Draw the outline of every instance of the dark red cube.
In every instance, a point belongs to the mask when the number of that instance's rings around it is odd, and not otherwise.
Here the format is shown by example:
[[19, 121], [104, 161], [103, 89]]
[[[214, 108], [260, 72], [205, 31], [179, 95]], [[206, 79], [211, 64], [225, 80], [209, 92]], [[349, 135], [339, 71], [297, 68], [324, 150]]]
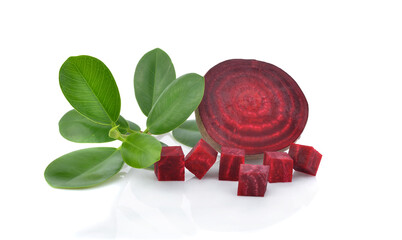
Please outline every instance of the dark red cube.
[[214, 149], [206, 142], [202, 139], [199, 140], [199, 141], [186, 156], [185, 159], [185, 167], [197, 177], [197, 178], [202, 179], [202, 178], [208, 171], [213, 165], [215, 163], [217, 155], [217, 151]]
[[290, 146], [289, 150], [289, 154], [290, 156], [293, 160], [293, 166], [294, 170], [306, 173], [311, 175], [316, 176], [318, 169], [322, 156], [321, 154], [312, 147], [310, 146], [301, 145], [292, 143]]
[[240, 164], [238, 190], [237, 196], [264, 196], [266, 191], [269, 172], [269, 166], [263, 165]]
[[221, 150], [221, 154], [219, 170], [219, 180], [221, 180], [238, 181], [239, 177], [239, 173], [240, 165], [245, 163], [245, 150], [241, 149], [226, 147], [222, 147]]
[[272, 183], [281, 182], [290, 182], [292, 181], [293, 171], [293, 160], [287, 153], [283, 152], [264, 152], [264, 159], [263, 164], [269, 166], [270, 168], [269, 173], [268, 182]]
[[160, 160], [154, 164], [154, 171], [156, 176], [159, 181], [185, 181], [184, 159], [184, 155], [181, 146], [168, 146], [166, 147], [162, 147], [161, 156]]

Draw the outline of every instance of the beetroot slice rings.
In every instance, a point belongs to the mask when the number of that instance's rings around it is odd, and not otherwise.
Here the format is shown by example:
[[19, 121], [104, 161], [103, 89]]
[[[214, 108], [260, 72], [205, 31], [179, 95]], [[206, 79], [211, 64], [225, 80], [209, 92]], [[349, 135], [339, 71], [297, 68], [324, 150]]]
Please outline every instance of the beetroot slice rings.
[[271, 64], [255, 60], [234, 59], [222, 62], [210, 69], [205, 76], [205, 89], [204, 96], [196, 112], [197, 123], [203, 137], [211, 146], [220, 152], [221, 146], [244, 149], [247, 159], [261, 157], [264, 151], [278, 151], [286, 148], [300, 136], [306, 124], [308, 116], [308, 103], [303, 93], [297, 84], [289, 75], [279, 68]]

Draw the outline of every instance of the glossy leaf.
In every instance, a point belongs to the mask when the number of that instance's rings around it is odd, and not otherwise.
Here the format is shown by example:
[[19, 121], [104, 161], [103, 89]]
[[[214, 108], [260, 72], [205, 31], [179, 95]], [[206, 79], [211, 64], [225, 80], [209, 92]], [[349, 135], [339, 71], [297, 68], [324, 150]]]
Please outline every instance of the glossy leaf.
[[136, 124], [128, 120], [127, 121], [127, 122], [129, 126], [130, 129], [136, 131], [140, 131], [141, 130], [139, 126]]
[[122, 157], [120, 151], [115, 148], [104, 148], [101, 147], [97, 148], [88, 148], [72, 152], [62, 156], [49, 164], [45, 171], [45, 178], [49, 185], [56, 188], [82, 188], [96, 185], [105, 181], [120, 171], [123, 165]]
[[192, 147], [194, 147], [197, 142], [202, 138], [201, 134], [199, 131], [197, 124], [195, 120], [187, 120], [181, 125], [177, 128], [172, 131], [173, 137], [179, 142], [185, 145]]
[[59, 122], [59, 130], [61, 135], [66, 139], [73, 142], [82, 143], [98, 143], [114, 141], [115, 140], [108, 136], [109, 131], [111, 127], [110, 125], [102, 125], [94, 122], [85, 117], [79, 113], [75, 110], [71, 110], [62, 117]]
[[199, 105], [202, 99], [204, 91], [204, 78], [198, 74], [192, 73], [181, 76], [173, 81], [164, 92], [163, 92], [155, 103], [151, 111], [147, 120], [147, 129], [153, 134], [162, 134], [170, 131], [181, 125]]
[[119, 125], [119, 131], [123, 134], [130, 132], [132, 130], [136, 131], [140, 131], [140, 127], [136, 124], [130, 121], [125, 119], [124, 119], [121, 115], [116, 123], [116, 125]]
[[143, 113], [147, 116], [151, 110], [153, 105], [161, 94], [172, 81], [176, 79], [175, 69], [171, 60], [169, 56], [161, 49], [157, 48], [145, 54], [141, 59], [137, 65], [135, 72], [134, 79], [134, 83], [135, 95], [138, 103]]
[[126, 141], [123, 142], [121, 149], [123, 160], [129, 165], [135, 168], [147, 168], [160, 159], [161, 151], [162, 146], [160, 142], [154, 137], [147, 134], [136, 132], [138, 133], [133, 133], [126, 138]]
[[119, 117], [121, 104], [119, 92], [115, 81], [111, 73], [104, 63], [94, 57], [86, 56], [77, 56], [68, 58], [61, 67], [59, 74], [59, 80], [61, 89], [66, 98], [77, 111], [86, 117], [101, 124], [110, 124], [117, 121]]
[[[61, 135], [66, 139], [73, 142], [82, 143], [97, 143], [110, 142], [116, 140], [109, 137], [109, 131], [112, 126], [99, 124], [90, 120], [79, 113], [75, 110], [71, 110], [62, 117], [59, 122], [59, 130]], [[123, 134], [127, 133], [127, 129], [129, 126], [129, 124], [121, 115], [116, 123], [119, 127], [119, 131]]]
[[119, 129], [121, 133], [126, 133], [129, 128], [129, 124], [127, 120], [121, 116], [119, 116], [118, 121], [117, 119], [116, 125], [120, 126], [117, 128]]
[[[145, 168], [145, 169], [150, 170], [154, 170], [154, 164], [150, 165], [150, 166]], [[160, 141], [162, 147], [164, 147], [169, 146], [163, 142]]]

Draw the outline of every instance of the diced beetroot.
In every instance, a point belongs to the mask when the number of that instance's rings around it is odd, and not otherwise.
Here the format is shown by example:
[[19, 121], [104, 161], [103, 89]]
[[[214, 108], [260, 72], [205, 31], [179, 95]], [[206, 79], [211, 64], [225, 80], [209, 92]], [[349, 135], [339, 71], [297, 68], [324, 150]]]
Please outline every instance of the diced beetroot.
[[203, 177], [216, 161], [217, 153], [209, 144], [202, 139], [200, 139], [198, 143], [194, 146], [192, 150], [186, 155], [185, 160], [185, 167], [191, 172], [198, 178], [200, 179]]
[[159, 181], [185, 181], [184, 160], [184, 155], [181, 146], [168, 146], [166, 147], [162, 147], [161, 158], [159, 161], [154, 164], [154, 171], [156, 176]]
[[286, 148], [300, 136], [306, 124], [308, 116], [308, 103], [302, 91], [296, 82], [283, 70], [271, 64], [261, 61], [245, 59], [232, 59], [220, 63], [210, 69], [205, 76], [205, 89], [203, 98], [196, 112], [197, 124], [204, 139], [213, 147], [218, 150], [223, 146], [245, 149], [246, 158], [262, 158], [263, 151], [276, 151]]
[[271, 183], [280, 182], [290, 182], [292, 181], [293, 169], [293, 160], [287, 153], [283, 152], [264, 152], [264, 160], [263, 164], [269, 166], [270, 166], [268, 181]]
[[267, 183], [269, 172], [269, 166], [262, 165], [241, 164], [239, 174], [238, 191], [237, 196], [264, 196], [266, 191]]
[[319, 165], [322, 157], [322, 155], [312, 147], [310, 146], [301, 145], [297, 144], [292, 144], [290, 145], [289, 154], [290, 156], [293, 160], [293, 166], [294, 170], [306, 173], [315, 176], [318, 170]]
[[244, 161], [245, 151], [242, 149], [226, 147], [222, 147], [221, 154], [221, 159], [219, 165], [219, 180], [238, 181], [239, 179], [239, 174], [240, 164], [244, 164]]
[[236, 181], [239, 179], [239, 172], [240, 164], [244, 164], [245, 160], [245, 152], [243, 149], [239, 149], [227, 147], [222, 147], [221, 152], [220, 164], [219, 171], [219, 180], [223, 180]]

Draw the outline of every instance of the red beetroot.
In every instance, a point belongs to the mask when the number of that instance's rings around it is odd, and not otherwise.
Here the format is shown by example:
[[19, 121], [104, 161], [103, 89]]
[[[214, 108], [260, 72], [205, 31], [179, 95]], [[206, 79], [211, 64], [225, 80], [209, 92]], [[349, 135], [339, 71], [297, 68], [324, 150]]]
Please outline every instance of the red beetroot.
[[156, 176], [159, 181], [185, 181], [184, 160], [184, 155], [181, 146], [169, 146], [167, 147], [162, 147], [161, 158], [159, 161], [154, 164], [154, 171]]
[[205, 76], [205, 90], [203, 99], [196, 112], [197, 123], [204, 139], [212, 146], [219, 151], [222, 146], [244, 149], [246, 154], [246, 158], [262, 157], [263, 151], [276, 151], [286, 148], [300, 136], [306, 124], [308, 116], [308, 103], [303, 93], [296, 82], [285, 72], [272, 64], [254, 60], [234, 59], [222, 62], [210, 69]]
[[241, 164], [239, 174], [238, 191], [237, 196], [264, 196], [266, 191], [267, 183], [269, 172], [269, 166], [262, 165]]
[[217, 153], [209, 144], [202, 139], [199, 140], [199, 141], [187, 155], [186, 154], [185, 161], [185, 167], [191, 172], [198, 178], [200, 179], [203, 177], [216, 161]]
[[271, 183], [280, 182], [290, 182], [292, 181], [293, 169], [293, 160], [287, 153], [283, 152], [264, 152], [264, 160], [263, 164], [269, 166], [270, 166], [268, 181]]
[[293, 168], [297, 171], [303, 172], [311, 175], [315, 176], [318, 170], [319, 165], [322, 157], [322, 155], [312, 147], [310, 146], [301, 145], [297, 144], [291, 144], [289, 150], [289, 154], [290, 156], [293, 160]]
[[241, 149], [232, 148], [226, 147], [222, 147], [221, 152], [220, 164], [219, 171], [219, 180], [222, 180], [237, 181], [239, 177], [239, 172], [240, 164], [244, 164], [245, 160], [245, 151]]

